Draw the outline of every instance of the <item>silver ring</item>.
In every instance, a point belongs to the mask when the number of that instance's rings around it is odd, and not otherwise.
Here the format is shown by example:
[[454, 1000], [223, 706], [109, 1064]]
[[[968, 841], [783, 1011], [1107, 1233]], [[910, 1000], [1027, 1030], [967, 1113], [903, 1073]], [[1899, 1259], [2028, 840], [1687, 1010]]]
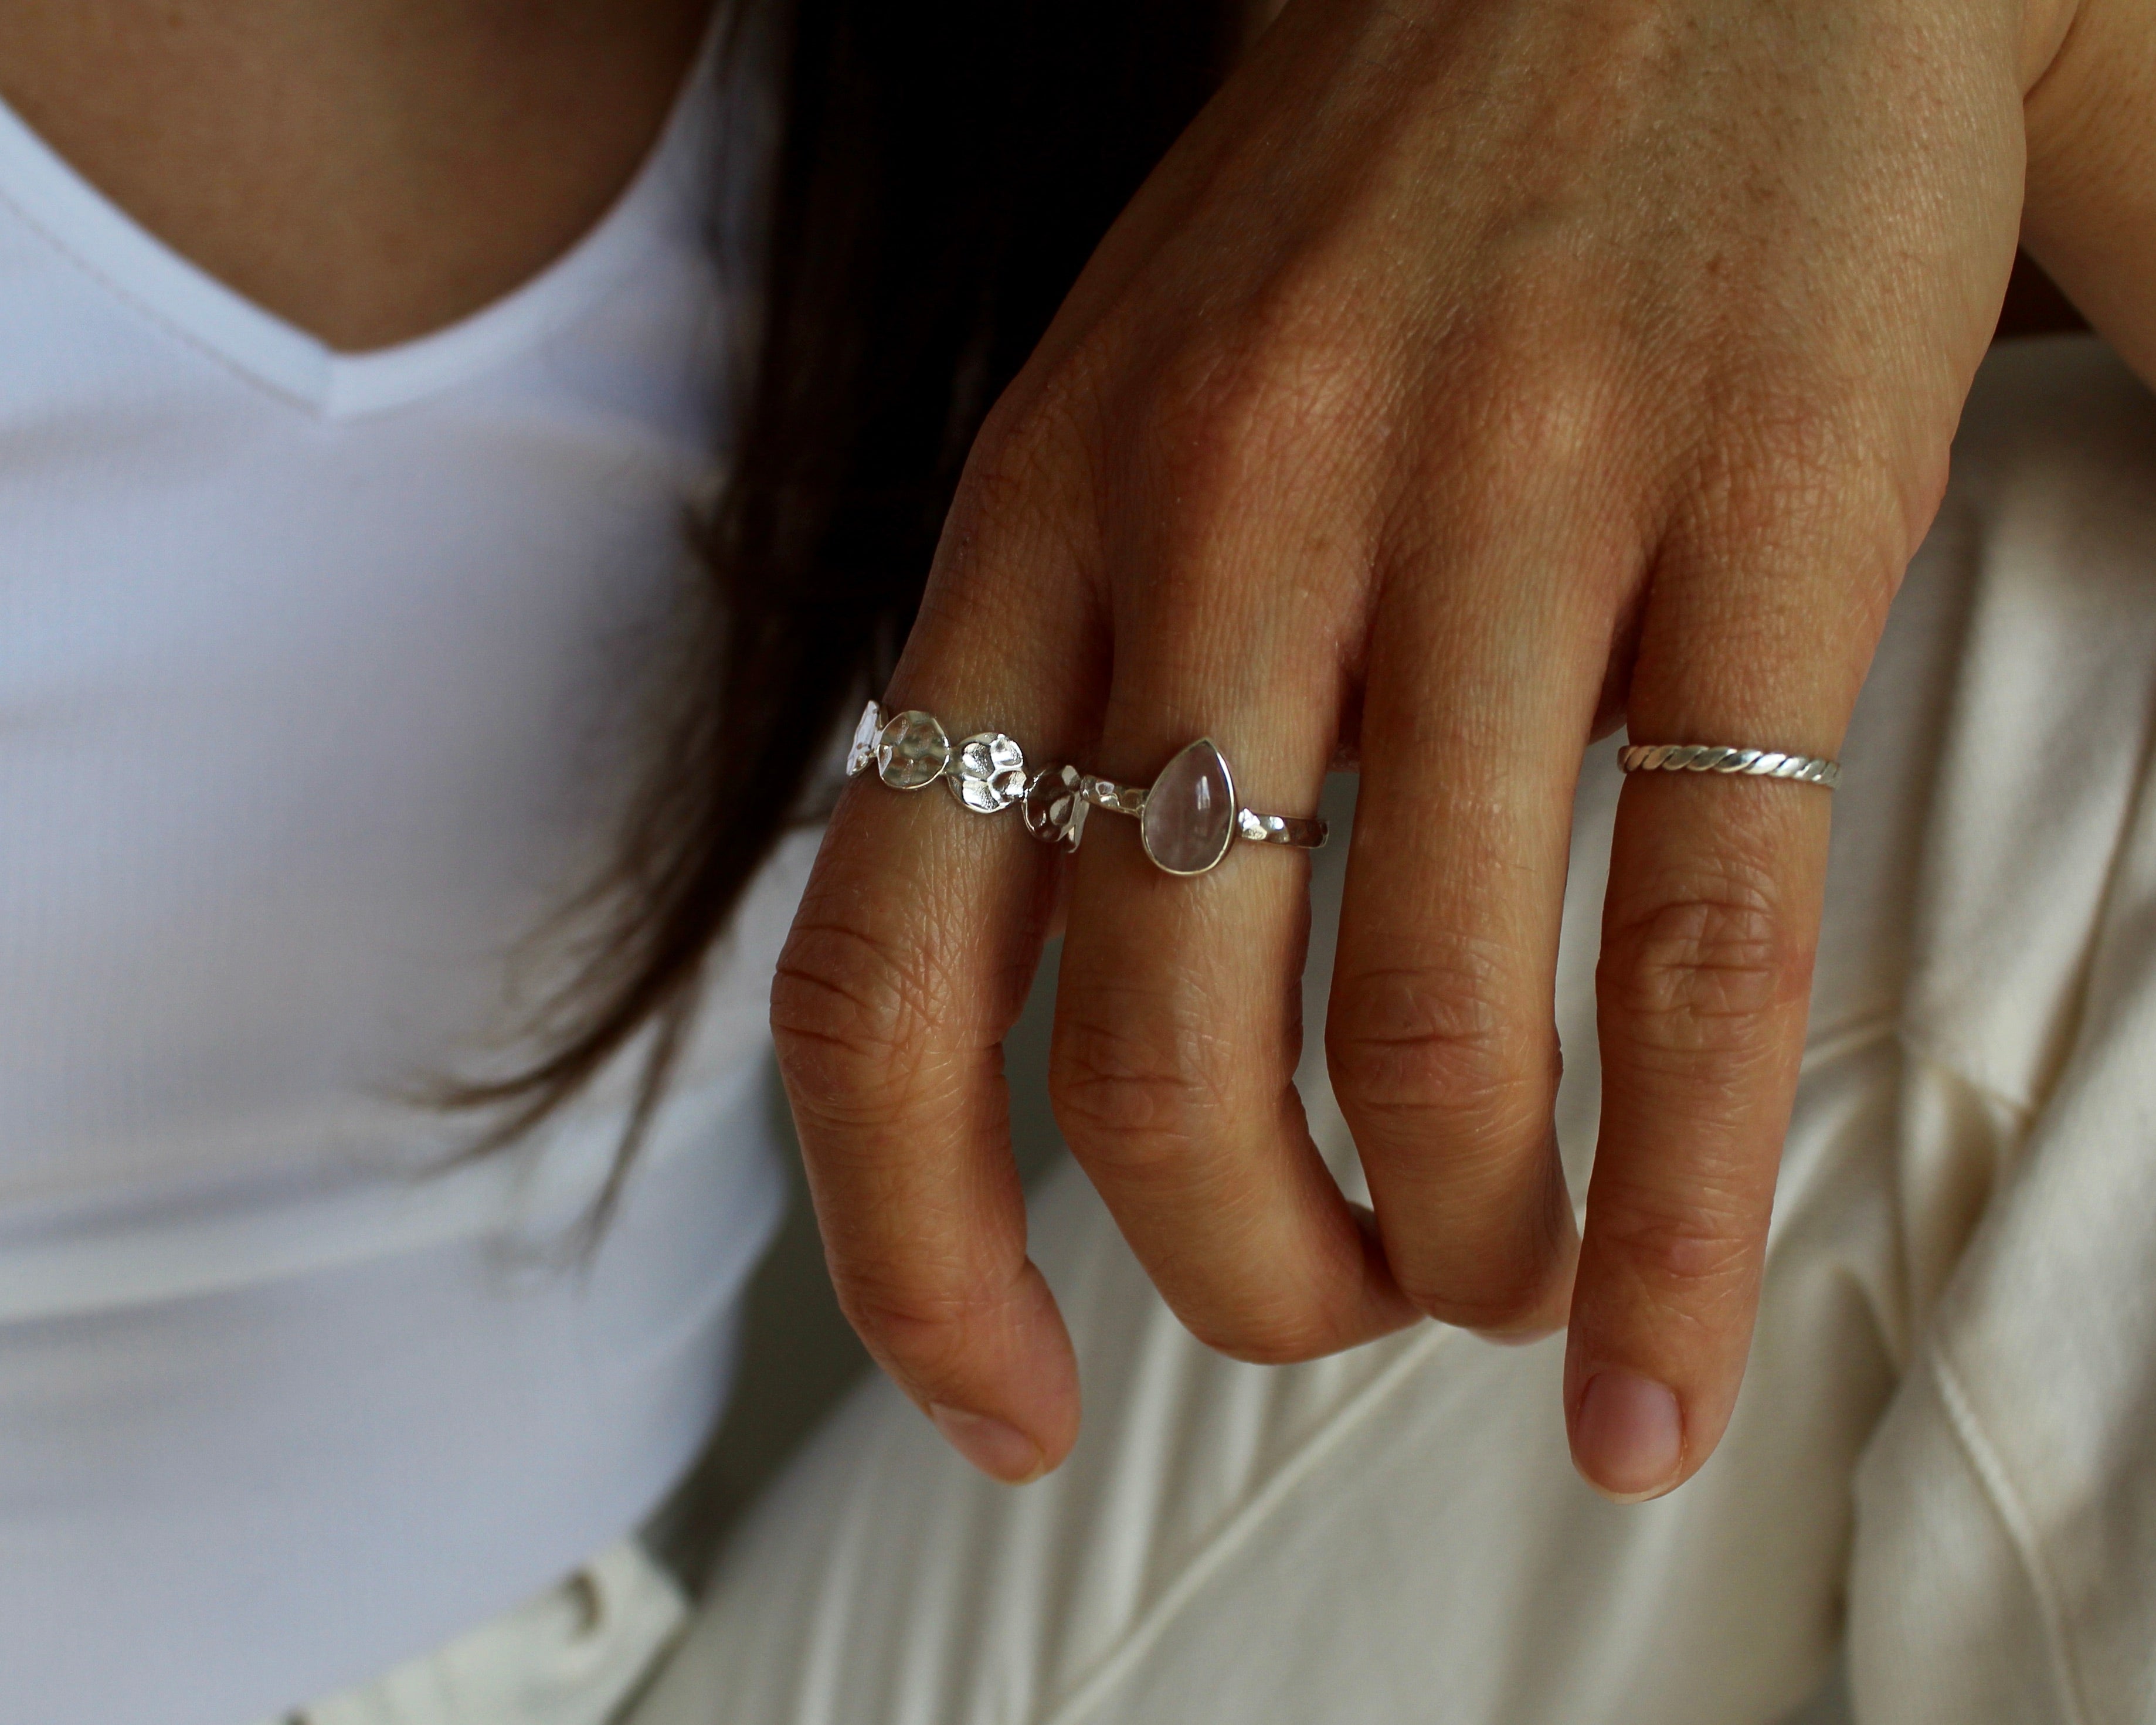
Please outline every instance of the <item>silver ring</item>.
[[1147, 856], [1165, 872], [1183, 876], [1199, 875], [1219, 864], [1235, 839], [1314, 850], [1326, 843], [1328, 828], [1323, 820], [1262, 814], [1239, 806], [1231, 771], [1224, 755], [1209, 739], [1201, 738], [1178, 752], [1147, 788], [1123, 786], [1089, 773], [1080, 775], [1080, 792], [1087, 803], [1139, 819], [1141, 840]]
[[1841, 768], [1835, 761], [1758, 749], [1708, 745], [1635, 745], [1622, 749], [1618, 758], [1621, 769], [1627, 773], [1653, 770], [1697, 772], [1763, 777], [1817, 784], [1830, 790], [1838, 784]]
[[846, 760], [846, 776], [852, 779], [874, 766], [882, 783], [897, 790], [918, 790], [942, 780], [963, 807], [973, 813], [991, 815], [1017, 807], [1029, 831], [1041, 840], [1075, 850], [1081, 840], [1089, 805], [1080, 793], [1081, 773], [1070, 765], [1029, 772], [1019, 742], [998, 731], [974, 733], [953, 744], [942, 723], [932, 714], [916, 709], [886, 716], [875, 700], [867, 703], [854, 731]]
[[1145, 854], [1165, 871], [1183, 876], [1201, 874], [1218, 865], [1235, 839], [1314, 850], [1327, 842], [1327, 827], [1324, 821], [1263, 814], [1239, 806], [1229, 764], [1214, 743], [1202, 738], [1180, 751], [1147, 788], [1120, 786], [1068, 764], [1029, 771], [1019, 743], [1003, 732], [983, 731], [953, 742], [939, 719], [919, 709], [888, 714], [870, 700], [856, 723], [845, 762], [849, 779], [874, 768], [884, 785], [909, 792], [942, 781], [963, 808], [988, 816], [1017, 807], [1029, 831], [1043, 841], [1077, 850], [1090, 809], [1098, 807], [1138, 819]]

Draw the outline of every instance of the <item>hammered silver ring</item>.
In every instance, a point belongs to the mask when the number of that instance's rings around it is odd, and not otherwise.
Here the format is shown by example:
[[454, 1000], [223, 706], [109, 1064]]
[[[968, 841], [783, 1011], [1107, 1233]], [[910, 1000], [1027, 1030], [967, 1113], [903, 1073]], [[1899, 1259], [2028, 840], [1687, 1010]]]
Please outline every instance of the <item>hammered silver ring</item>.
[[1199, 738], [1177, 753], [1147, 788], [1124, 786], [1091, 774], [1081, 775], [1081, 793], [1091, 805], [1138, 819], [1142, 846], [1147, 858], [1165, 872], [1181, 876], [1201, 875], [1220, 864], [1235, 841], [1274, 844], [1307, 850], [1324, 845], [1329, 832], [1324, 820], [1260, 813], [1240, 805], [1230, 768], [1220, 749], [1209, 738]]
[[953, 742], [940, 721], [926, 711], [913, 710], [887, 715], [874, 700], [868, 702], [855, 729], [845, 764], [849, 779], [874, 768], [883, 783], [896, 790], [919, 790], [942, 780], [962, 806], [973, 813], [991, 816], [1016, 807], [1029, 831], [1041, 840], [1075, 850], [1081, 840], [1089, 805], [1080, 792], [1081, 775], [1074, 766], [1029, 770], [1020, 744], [999, 731], [973, 733]]
[[1630, 745], [1620, 752], [1619, 764], [1625, 773], [1645, 771], [1678, 771], [1762, 777], [1816, 784], [1830, 790], [1839, 783], [1841, 768], [1835, 761], [1766, 750], [1712, 745]]
[[1148, 787], [1122, 786], [1067, 763], [1034, 771], [1028, 767], [1021, 746], [1006, 733], [983, 731], [953, 742], [941, 721], [921, 709], [888, 714], [871, 700], [857, 721], [845, 763], [850, 779], [874, 769], [884, 785], [902, 791], [921, 790], [941, 780], [965, 809], [990, 816], [1015, 807], [1034, 836], [1072, 850], [1079, 848], [1089, 809], [1100, 808], [1137, 819], [1144, 854], [1167, 873], [1186, 876], [1204, 873], [1219, 864], [1236, 840], [1314, 850], [1327, 842], [1327, 827], [1323, 820], [1264, 814], [1240, 805], [1229, 764], [1216, 745], [1203, 737], [1178, 752]]

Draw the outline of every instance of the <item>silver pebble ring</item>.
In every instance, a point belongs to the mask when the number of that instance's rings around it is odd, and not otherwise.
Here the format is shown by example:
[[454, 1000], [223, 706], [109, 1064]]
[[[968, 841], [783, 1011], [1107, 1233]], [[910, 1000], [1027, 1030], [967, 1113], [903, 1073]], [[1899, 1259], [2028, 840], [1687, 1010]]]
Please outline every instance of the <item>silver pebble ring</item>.
[[1015, 806], [1034, 837], [1075, 850], [1090, 809], [1099, 808], [1137, 819], [1145, 855], [1165, 872], [1185, 877], [1202, 874], [1218, 865], [1237, 839], [1314, 850], [1327, 841], [1324, 821], [1261, 814], [1240, 806], [1229, 765], [1214, 742], [1201, 738], [1180, 751], [1147, 788], [1122, 786], [1067, 764], [1029, 773], [1019, 744], [1003, 732], [979, 732], [952, 743], [939, 720], [916, 709], [888, 716], [871, 700], [856, 725], [847, 760], [847, 775], [855, 778], [873, 766], [885, 785], [901, 790], [921, 789], [942, 778], [961, 804], [976, 814], [993, 814]]
[[1816, 784], [1830, 790], [1839, 783], [1841, 767], [1835, 761], [1765, 750], [1711, 745], [1635, 745], [1624, 748], [1618, 757], [1621, 769], [1627, 773], [1645, 771], [1676, 771], [1763, 777]]

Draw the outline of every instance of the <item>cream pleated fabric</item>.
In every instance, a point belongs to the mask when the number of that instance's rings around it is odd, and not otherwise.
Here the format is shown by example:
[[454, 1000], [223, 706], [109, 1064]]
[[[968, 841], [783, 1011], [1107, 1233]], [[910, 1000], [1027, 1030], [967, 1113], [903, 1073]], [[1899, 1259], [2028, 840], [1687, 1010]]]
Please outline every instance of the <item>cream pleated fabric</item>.
[[[2156, 691], [2156, 404], [2092, 341], [2049, 341], [2003, 350], [1987, 367], [1966, 418], [1950, 500], [1909, 577], [1847, 747], [1810, 1045], [1778, 1196], [1764, 1301], [1744, 1394], [1722, 1450], [1682, 1491], [1640, 1508], [1604, 1503], [1573, 1475], [1559, 1414], [1560, 1341], [1507, 1351], [1434, 1326], [1291, 1369], [1230, 1363], [1188, 1339], [1149, 1289], [1087, 1185], [1066, 1166], [1038, 1197], [1034, 1245], [1076, 1337], [1086, 1398], [1085, 1435], [1059, 1475], [1019, 1491], [977, 1477], [886, 1384], [868, 1385], [803, 1459], [732, 1551], [700, 1619], [635, 1725], [1766, 1725], [1810, 1704], [1876, 1725], [2086, 1725], [2156, 1717], [2156, 817], [2145, 791]], [[1590, 975], [1617, 775], [1608, 744], [1592, 752], [1583, 781], [1558, 1005], [1568, 1065], [1559, 1124], [1576, 1191], [1584, 1191], [1598, 1104]], [[1320, 855], [1310, 1022], [1318, 1023], [1342, 847]], [[1314, 1057], [1304, 1074], [1316, 1129], [1353, 1186], [1352, 1153]], [[1841, 1659], [1848, 1697], [1808, 1704]]]

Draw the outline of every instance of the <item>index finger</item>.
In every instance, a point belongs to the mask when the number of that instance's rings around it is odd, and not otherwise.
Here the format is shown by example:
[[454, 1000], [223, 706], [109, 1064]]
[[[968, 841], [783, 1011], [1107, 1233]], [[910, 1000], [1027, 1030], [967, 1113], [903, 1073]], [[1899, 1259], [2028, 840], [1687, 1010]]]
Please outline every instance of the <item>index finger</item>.
[[[1021, 1482], [1060, 1463], [1076, 1435], [1078, 1398], [1071, 1347], [1050, 1292], [1026, 1254], [1024, 1195], [1011, 1155], [1001, 1044], [1024, 1004], [1055, 901], [1061, 853], [1032, 839], [1014, 807], [985, 817], [955, 800], [946, 781], [896, 790], [871, 768], [841, 798], [779, 963], [773, 993], [773, 1026], [832, 1277], [842, 1308], [877, 1361], [969, 1460], [995, 1477]], [[914, 634], [884, 708], [935, 713], [953, 745], [973, 732], [1004, 732], [1038, 765], [1081, 732], [1086, 704], [1086, 591], [1047, 537], [1027, 531], [1040, 516], [1001, 512], [994, 558], [980, 556], [962, 500]], [[1024, 604], [1036, 626], [1020, 633], [983, 624]], [[996, 569], [992, 608], [984, 569]]]

